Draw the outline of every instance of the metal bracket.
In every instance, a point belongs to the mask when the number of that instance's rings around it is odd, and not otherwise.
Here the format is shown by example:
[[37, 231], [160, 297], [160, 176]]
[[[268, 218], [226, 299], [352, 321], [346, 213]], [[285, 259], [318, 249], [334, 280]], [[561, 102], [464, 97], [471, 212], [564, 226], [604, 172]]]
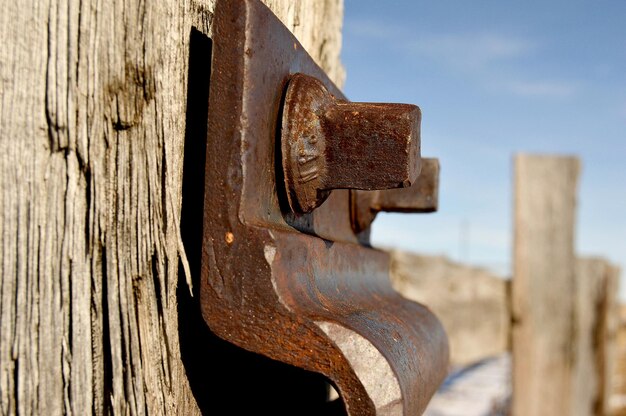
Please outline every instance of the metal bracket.
[[307, 214], [293, 213], [289, 206], [282, 173], [280, 136], [283, 102], [288, 81], [296, 72], [315, 77], [338, 99], [346, 99], [304, 50], [286, 27], [258, 0], [219, 0], [214, 19], [214, 42], [209, 104], [201, 280], [201, 303], [204, 320], [217, 335], [245, 349], [327, 376], [339, 391], [349, 415], [416, 415], [421, 413], [446, 374], [448, 358], [447, 340], [442, 327], [433, 314], [424, 306], [408, 301], [392, 290], [389, 281], [389, 258], [387, 254], [361, 245], [353, 229], [351, 190], [334, 189], [319, 207]]

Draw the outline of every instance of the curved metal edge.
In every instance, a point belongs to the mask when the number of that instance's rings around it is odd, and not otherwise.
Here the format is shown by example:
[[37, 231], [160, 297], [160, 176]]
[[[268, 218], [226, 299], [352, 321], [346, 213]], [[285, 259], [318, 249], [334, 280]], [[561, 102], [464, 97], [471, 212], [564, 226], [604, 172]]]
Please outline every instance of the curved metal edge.
[[[447, 372], [448, 356], [448, 344], [443, 328], [433, 313], [424, 306], [403, 298], [392, 289], [389, 280], [389, 258], [387, 253], [343, 243], [327, 244], [320, 240], [304, 236], [273, 232], [277, 246], [272, 265], [272, 272], [276, 290], [282, 303], [295, 313], [318, 323], [324, 323], [321, 327], [342, 352], [358, 376], [378, 412], [394, 401], [389, 399], [391, 395], [367, 387], [377, 382], [391, 385], [397, 382], [401, 392], [401, 401], [395, 408], [401, 407], [406, 415], [421, 414]], [[375, 348], [384, 360], [370, 362], [366, 372], [358, 370], [363, 359], [362, 354], [369, 353], [373, 359], [372, 350], [363, 349], [364, 339]], [[388, 373], [387, 366], [393, 371], [394, 377], [388, 379], [378, 378]], [[344, 330], [328, 332], [328, 329], [338, 326]]]
[[[238, 346], [299, 367], [324, 374], [339, 388], [350, 415], [373, 415], [382, 412], [354, 367], [354, 356], [329, 332], [333, 327], [319, 322], [329, 322], [345, 328], [370, 342], [392, 368], [402, 393], [402, 412], [406, 415], [418, 414], [443, 378], [447, 364], [447, 345], [441, 325], [426, 308], [405, 300], [391, 290], [388, 280], [388, 260], [384, 254], [352, 244], [332, 243], [312, 236], [290, 231], [280, 221], [273, 226], [273, 213], [264, 217], [267, 222], [259, 227], [259, 212], [279, 212], [275, 185], [268, 188], [264, 181], [275, 176], [273, 171], [258, 171], [268, 166], [267, 153], [273, 149], [280, 93], [272, 80], [268, 85], [258, 82], [265, 74], [251, 73], [255, 56], [263, 62], [262, 48], [255, 50], [250, 39], [268, 36], [267, 42], [273, 43], [277, 37], [301, 47], [265, 6], [255, 0], [222, 0], [217, 3], [214, 31], [214, 58], [211, 77], [206, 172], [205, 209], [200, 297], [203, 317], [213, 332]], [[311, 62], [306, 61], [302, 51], [287, 65], [290, 71], [322, 72]], [[341, 266], [343, 257], [353, 256], [356, 263], [351, 273]], [[264, 108], [254, 102], [263, 98], [270, 89], [275, 95]], [[317, 258], [318, 262], [294, 262], [289, 253], [304, 259]], [[352, 284], [373, 271], [375, 278], [363, 280], [369, 284]], [[312, 297], [296, 295], [304, 288], [318, 294]], [[275, 78], [284, 87], [285, 73]], [[343, 223], [333, 229], [345, 230]], [[301, 285], [303, 279], [314, 283]], [[333, 284], [331, 277], [341, 279]], [[252, 162], [260, 157], [258, 166]]]

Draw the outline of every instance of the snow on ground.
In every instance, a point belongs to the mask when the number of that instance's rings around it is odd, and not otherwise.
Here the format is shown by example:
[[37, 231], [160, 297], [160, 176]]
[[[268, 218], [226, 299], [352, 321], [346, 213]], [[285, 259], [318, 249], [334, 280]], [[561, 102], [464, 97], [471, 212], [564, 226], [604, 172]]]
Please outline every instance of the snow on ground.
[[508, 353], [500, 356], [484, 360], [471, 366], [454, 371], [449, 375], [433, 398], [424, 414], [426, 416], [494, 416], [507, 414], [511, 396], [511, 359]]

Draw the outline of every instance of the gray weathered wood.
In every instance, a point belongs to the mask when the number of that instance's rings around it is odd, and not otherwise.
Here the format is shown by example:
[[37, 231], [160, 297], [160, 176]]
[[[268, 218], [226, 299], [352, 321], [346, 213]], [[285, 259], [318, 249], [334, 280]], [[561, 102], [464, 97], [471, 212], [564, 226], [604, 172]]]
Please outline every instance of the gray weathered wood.
[[405, 297], [424, 304], [431, 308], [441, 321], [447, 333], [450, 345], [450, 360], [452, 365], [467, 365], [508, 351], [510, 324], [507, 295], [508, 281], [483, 269], [452, 262], [443, 257], [426, 256], [394, 251], [391, 262], [391, 278], [393, 287]]
[[513, 325], [512, 329], [513, 371], [513, 416], [547, 416], [572, 414], [572, 365], [575, 358], [574, 343], [576, 327], [576, 286], [574, 244], [577, 184], [580, 164], [576, 158], [547, 156], [520, 155], [515, 158], [515, 204], [514, 273], [512, 285], [512, 305]]
[[616, 336], [618, 316], [617, 303], [617, 292], [618, 270], [605, 260], [597, 258], [584, 258], [577, 261], [575, 332], [576, 337], [573, 341], [575, 348], [573, 371], [573, 391], [571, 407], [572, 415], [588, 416], [590, 415], [601, 416], [609, 414], [609, 404], [616, 349]]
[[621, 269], [613, 263], [607, 263], [605, 272], [606, 274], [606, 299], [600, 310], [604, 310], [604, 321], [602, 326], [603, 331], [599, 333], [599, 339], [604, 342], [604, 347], [600, 349], [599, 360], [601, 383], [601, 395], [602, 405], [599, 407], [603, 414], [610, 414], [612, 411], [611, 401], [614, 394], [614, 388], [618, 366], [618, 361], [620, 352], [619, 335], [621, 322], [619, 293], [619, 289], [621, 278]]
[[611, 387], [610, 408], [613, 416], [626, 416], [626, 305], [623, 304], [618, 306], [619, 312], [619, 317], [615, 323], [617, 340], [616, 344], [615, 361], [615, 365], [612, 377]]
[[[176, 289], [179, 257], [185, 264], [185, 253], [179, 233], [189, 37], [192, 26], [210, 36], [214, 1], [64, 0], [1, 2], [0, 7], [0, 220], [2, 278], [0, 284], [0, 414], [198, 414], [198, 407], [190, 390], [179, 353]], [[340, 85], [344, 76], [339, 59], [342, 0], [309, 1], [265, 0], [301, 39], [303, 44]]]

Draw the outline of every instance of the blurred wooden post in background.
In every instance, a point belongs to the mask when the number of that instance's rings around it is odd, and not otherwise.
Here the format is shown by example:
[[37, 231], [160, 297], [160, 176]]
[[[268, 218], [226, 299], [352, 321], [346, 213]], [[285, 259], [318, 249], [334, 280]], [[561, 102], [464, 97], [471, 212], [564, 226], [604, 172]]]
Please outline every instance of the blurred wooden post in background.
[[512, 414], [516, 416], [557, 415], [571, 415], [573, 368], [575, 353], [572, 341], [575, 337], [576, 284], [574, 242], [574, 228], [576, 216], [576, 198], [579, 168], [579, 162], [576, 158], [526, 155], [519, 155], [515, 158], [514, 271], [512, 286], [512, 303], [513, 395]]
[[524, 156], [515, 159], [515, 269], [509, 297], [507, 282], [487, 271], [450, 261], [444, 258], [413, 254], [396, 251], [392, 252], [392, 284], [404, 296], [428, 305], [440, 318], [449, 336], [452, 365], [463, 366], [503, 353], [510, 347], [513, 351], [513, 415], [626, 416], [626, 308], [621, 321], [617, 296], [620, 270], [604, 258], [577, 258], [574, 246], [577, 184], [580, 166], [576, 157]]
[[571, 416], [602, 416], [610, 414], [609, 399], [611, 394], [616, 360], [617, 334], [619, 314], [617, 301], [619, 270], [604, 259], [598, 258], [584, 258], [577, 261], [576, 280], [577, 286], [575, 332], [577, 337], [574, 341], [575, 350], [574, 371], [574, 378]]
[[[619, 372], [619, 360], [626, 359], [623, 355], [625, 351], [623, 349], [624, 345], [620, 341], [620, 334], [624, 329], [622, 311], [623, 306], [619, 297], [622, 273], [621, 268], [612, 263], [607, 263], [607, 278], [606, 287], [607, 301], [605, 307], [606, 330], [604, 335], [605, 343], [604, 351], [605, 351], [607, 358], [604, 363], [604, 378], [602, 396], [602, 409], [605, 415], [610, 414], [614, 416], [619, 416], [615, 411], [620, 409], [620, 406], [614, 406], [613, 400], [616, 396], [615, 389]], [[621, 403], [621, 415], [626, 415], [626, 403]], [[622, 377], [626, 377], [625, 372]]]
[[443, 257], [418, 255], [399, 251], [392, 251], [391, 278], [393, 287], [407, 298], [428, 305], [441, 321], [448, 335], [450, 346], [450, 363], [454, 366], [470, 365], [485, 359], [495, 357], [509, 350], [510, 319], [507, 295], [509, 281], [487, 270], [453, 262]]
[[617, 335], [616, 350], [615, 354], [616, 360], [615, 366], [613, 370], [613, 377], [611, 389], [612, 390], [610, 406], [611, 406], [612, 416], [626, 416], [626, 305], [619, 305], [619, 315], [617, 325]]

